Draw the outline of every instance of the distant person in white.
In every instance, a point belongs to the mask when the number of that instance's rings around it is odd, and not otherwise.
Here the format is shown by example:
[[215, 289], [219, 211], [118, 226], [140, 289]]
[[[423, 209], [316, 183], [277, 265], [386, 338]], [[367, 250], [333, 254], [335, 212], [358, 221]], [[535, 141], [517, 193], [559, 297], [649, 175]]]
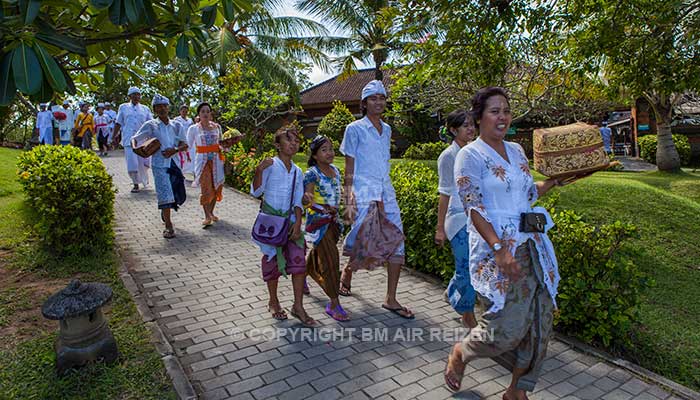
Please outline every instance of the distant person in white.
[[135, 154], [131, 145], [131, 139], [146, 121], [153, 119], [152, 114], [148, 107], [140, 104], [141, 98], [141, 93], [139, 88], [131, 86], [128, 90], [129, 102], [120, 105], [117, 114], [113, 136], [115, 142], [120, 139], [125, 152], [125, 159], [128, 173], [131, 178], [133, 185], [131, 192], [134, 193], [139, 191], [139, 184], [145, 185], [148, 184], [148, 177], [146, 169], [150, 164], [150, 160], [142, 158]]

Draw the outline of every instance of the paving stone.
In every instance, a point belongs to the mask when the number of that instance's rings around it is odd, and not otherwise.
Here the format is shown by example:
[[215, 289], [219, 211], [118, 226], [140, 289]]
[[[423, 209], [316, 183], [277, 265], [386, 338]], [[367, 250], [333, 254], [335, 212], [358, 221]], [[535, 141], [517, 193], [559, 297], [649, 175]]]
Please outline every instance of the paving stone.
[[583, 400], [593, 400], [600, 399], [606, 392], [599, 388], [595, 386], [591, 385], [586, 385], [588, 386], [583, 387], [575, 392], [573, 394]]
[[364, 392], [368, 394], [372, 398], [376, 398], [383, 394], [388, 393], [400, 387], [396, 382], [388, 378], [387, 380], [374, 384], [364, 388]]
[[608, 393], [601, 398], [604, 400], [628, 400], [633, 398], [634, 396], [631, 394], [624, 391], [620, 389], [616, 389], [609, 393]]
[[[404, 320], [376, 306], [383, 298], [386, 285], [386, 271], [380, 270], [365, 274], [354, 282], [355, 297], [344, 299], [354, 319], [341, 325], [327, 319], [323, 312], [324, 301], [319, 288], [312, 284], [312, 296], [307, 299], [309, 313], [330, 328], [357, 328], [352, 338], [335, 339], [303, 338], [297, 321], [273, 321], [266, 309], [268, 294], [259, 272], [260, 252], [249, 239], [250, 229], [257, 214], [259, 202], [235, 190], [225, 189], [224, 199], [216, 210], [222, 221], [206, 230], [200, 229], [201, 209], [196, 203], [199, 189], [186, 187], [190, 199], [173, 218], [178, 237], [168, 241], [162, 239], [160, 217], [155, 207], [155, 194], [152, 184], [138, 194], [129, 193], [130, 181], [124, 167], [123, 152], [117, 151], [103, 161], [118, 191], [115, 198], [115, 221], [116, 243], [129, 262], [131, 275], [172, 347], [201, 398], [259, 399], [265, 397], [320, 399], [416, 398], [432, 400], [451, 397], [444, 385], [442, 373], [452, 344], [426, 337], [421, 340], [393, 340], [398, 329], [403, 333], [411, 329], [459, 329], [459, 324], [451, 307], [440, 299], [444, 287], [419, 275], [403, 274], [398, 289], [398, 297], [417, 313], [417, 320]], [[638, 398], [644, 400], [653, 397], [666, 400], [671, 395], [660, 387], [643, 382], [621, 369], [613, 367], [595, 357], [581, 353], [553, 338], [533, 399]], [[498, 398], [510, 380], [510, 374], [490, 358], [473, 360], [466, 368], [460, 398]], [[282, 281], [277, 294], [285, 308], [292, 304], [293, 296], [290, 282]], [[365, 330], [373, 334], [375, 329], [388, 329], [389, 337], [382, 340], [367, 340], [361, 335]], [[284, 336], [272, 339], [259, 334], [285, 328]]]
[[278, 395], [287, 391], [290, 389], [288, 384], [284, 381], [279, 381], [272, 384], [264, 386], [258, 389], [252, 391], [252, 394], [255, 399], [264, 399]]

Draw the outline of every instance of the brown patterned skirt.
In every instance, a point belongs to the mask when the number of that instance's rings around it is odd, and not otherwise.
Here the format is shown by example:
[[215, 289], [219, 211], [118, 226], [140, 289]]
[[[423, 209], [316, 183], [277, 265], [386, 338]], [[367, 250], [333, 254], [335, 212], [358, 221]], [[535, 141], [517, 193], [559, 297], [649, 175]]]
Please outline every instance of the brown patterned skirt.
[[322, 239], [309, 253], [306, 260], [306, 267], [307, 275], [314, 279], [324, 291], [328, 297], [332, 299], [338, 297], [338, 290], [340, 282], [339, 263], [339, 253], [337, 245], [340, 235], [339, 225], [333, 221], [329, 225]]
[[220, 202], [223, 198], [222, 192], [223, 184], [216, 188], [214, 187], [213, 164], [214, 160], [208, 160], [203, 168], [200, 179], [201, 194], [200, 199], [200, 204], [203, 205], [211, 204], [214, 199]]

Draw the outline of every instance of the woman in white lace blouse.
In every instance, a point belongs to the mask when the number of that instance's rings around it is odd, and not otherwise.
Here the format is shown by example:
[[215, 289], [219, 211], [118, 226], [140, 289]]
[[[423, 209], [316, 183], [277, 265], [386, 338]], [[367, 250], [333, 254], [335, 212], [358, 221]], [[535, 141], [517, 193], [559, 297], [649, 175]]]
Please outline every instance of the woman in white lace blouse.
[[[491, 87], [478, 90], [472, 101], [472, 111], [479, 134], [479, 138], [461, 149], [457, 155], [454, 170], [457, 189], [468, 219], [471, 281], [486, 311], [467, 339], [455, 345], [449, 358], [445, 378], [448, 389], [458, 391], [466, 363], [478, 358], [508, 355], [507, 359], [515, 360], [512, 366], [512, 381], [503, 396], [504, 400], [527, 400], [526, 391], [533, 391], [546, 353], [547, 345], [552, 326], [559, 275], [556, 260], [551, 243], [545, 232], [553, 224], [545, 209], [531, 207], [534, 201], [559, 182], [553, 179], [535, 183], [529, 169], [528, 161], [521, 145], [504, 140], [512, 119], [508, 97], [502, 88]], [[522, 226], [523, 213], [531, 213], [538, 223]]]

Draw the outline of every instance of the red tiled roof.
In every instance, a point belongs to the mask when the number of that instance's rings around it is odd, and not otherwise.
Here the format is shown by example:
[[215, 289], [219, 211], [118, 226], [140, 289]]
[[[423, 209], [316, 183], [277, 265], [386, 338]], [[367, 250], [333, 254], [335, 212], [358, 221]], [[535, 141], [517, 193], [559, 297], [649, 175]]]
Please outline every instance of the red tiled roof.
[[[311, 105], [322, 104], [330, 104], [335, 100], [339, 100], [343, 102], [360, 101], [362, 88], [369, 82], [374, 79], [374, 69], [359, 70], [359, 71], [341, 82], [335, 77], [329, 79], [301, 92], [301, 103], [302, 107]], [[395, 81], [390, 77], [395, 72], [391, 70], [384, 70], [383, 82], [388, 92]]]

